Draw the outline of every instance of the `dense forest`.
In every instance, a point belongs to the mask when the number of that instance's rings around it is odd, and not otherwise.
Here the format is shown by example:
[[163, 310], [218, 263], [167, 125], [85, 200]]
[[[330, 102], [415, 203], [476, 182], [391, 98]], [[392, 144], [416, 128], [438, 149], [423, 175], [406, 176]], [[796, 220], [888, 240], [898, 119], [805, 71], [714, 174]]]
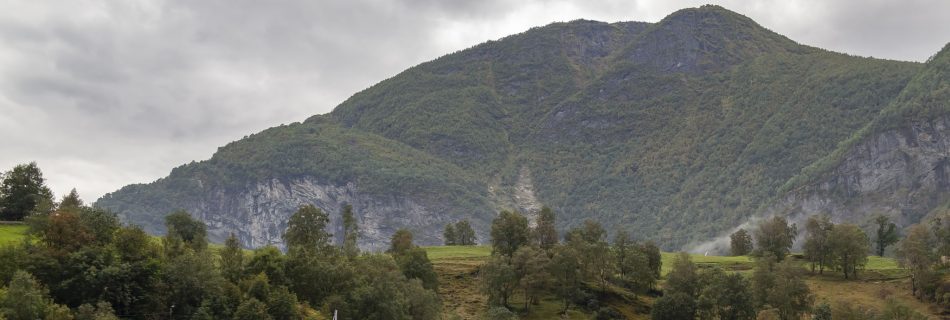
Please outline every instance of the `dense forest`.
[[[426, 249], [415, 245], [412, 231], [403, 228], [393, 233], [386, 253], [362, 252], [357, 245], [360, 231], [352, 206], [339, 209], [344, 226], [338, 242], [328, 231], [329, 214], [311, 205], [301, 206], [291, 217], [284, 232], [286, 251], [271, 246], [246, 251], [232, 235], [223, 245], [208, 243], [205, 224], [182, 210], [164, 216], [168, 233], [161, 237], [150, 235], [137, 226], [122, 224], [112, 212], [85, 205], [75, 190], [55, 202], [36, 163], [19, 165], [4, 174], [0, 188], [0, 210], [6, 219], [24, 223], [29, 231], [21, 241], [0, 247], [0, 319], [329, 319], [335, 315], [340, 319], [462, 319], [451, 310], [444, 310], [440, 280]], [[806, 281], [809, 276], [828, 272], [841, 273], [840, 283], [858, 281], [872, 253], [883, 255], [892, 246], [909, 276], [910, 295], [937, 308], [950, 308], [950, 281], [944, 280], [948, 269], [942, 258], [950, 254], [950, 223], [938, 220], [915, 226], [901, 239], [894, 223], [881, 215], [870, 234], [856, 225], [832, 222], [828, 216], [811, 216], [802, 230], [779, 215], [763, 221], [750, 231], [739, 230], [731, 236], [733, 255], [753, 257], [751, 270], [733, 270], [694, 263], [691, 256], [681, 252], [665, 267], [659, 246], [621, 229], [610, 240], [604, 227], [592, 220], [561, 234], [556, 227], [557, 213], [545, 206], [532, 227], [526, 216], [516, 211], [502, 211], [491, 221], [489, 257], [476, 265], [479, 292], [487, 297], [481, 317], [488, 319], [530, 318], [549, 296], [559, 301], [558, 314], [581, 314], [594, 319], [628, 319], [611, 301], [619, 292], [635, 297], [628, 303], [635, 304], [639, 297], [648, 297], [653, 303], [635, 311], [654, 319], [926, 319], [930, 311], [913, 309], [894, 299], [876, 309], [818, 302]], [[469, 221], [463, 220], [445, 225], [446, 246], [470, 247], [478, 243]], [[792, 252], [794, 240], [804, 239], [804, 253]]]

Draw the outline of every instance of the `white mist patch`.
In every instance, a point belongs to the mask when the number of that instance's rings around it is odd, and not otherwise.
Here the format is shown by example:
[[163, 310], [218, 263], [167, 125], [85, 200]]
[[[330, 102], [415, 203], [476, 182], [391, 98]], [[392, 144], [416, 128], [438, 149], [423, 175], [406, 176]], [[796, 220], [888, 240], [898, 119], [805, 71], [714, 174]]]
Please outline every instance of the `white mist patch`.
[[[686, 245], [683, 250], [690, 253], [709, 255], [726, 255], [730, 254], [731, 246], [731, 234], [743, 228], [751, 234], [753, 234], [759, 223], [775, 215], [768, 216], [755, 216], [750, 218], [745, 222], [729, 230], [722, 235], [701, 243]], [[797, 213], [792, 215], [787, 216], [788, 223], [796, 225], [798, 232], [796, 239], [793, 244], [792, 251], [796, 251], [802, 246], [805, 234], [804, 223], [808, 217], [804, 214]]]

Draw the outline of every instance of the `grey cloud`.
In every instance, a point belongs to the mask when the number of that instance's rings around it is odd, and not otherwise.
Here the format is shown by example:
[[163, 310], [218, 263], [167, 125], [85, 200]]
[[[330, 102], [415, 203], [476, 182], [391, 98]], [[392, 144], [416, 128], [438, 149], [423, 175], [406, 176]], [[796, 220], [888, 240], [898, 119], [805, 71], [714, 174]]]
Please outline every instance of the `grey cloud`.
[[[218, 146], [274, 125], [302, 120], [311, 115], [327, 112], [348, 96], [409, 67], [444, 54], [550, 22], [583, 18], [606, 21], [655, 21], [677, 9], [702, 5], [703, 1], [588, 1], [542, 0], [527, 1], [399, 0], [309, 1], [191, 0], [42, 2], [31, 0], [12, 0], [0, 5], [0, 126], [0, 170], [21, 162], [38, 161], [58, 195], [75, 186], [90, 201], [125, 184], [153, 181], [180, 164], [208, 158]], [[854, 54], [922, 61], [950, 39], [950, 23], [943, 15], [950, 10], [946, 1], [903, 1], [898, 5], [884, 1], [751, 1], [727, 0], [720, 3], [800, 42]]]

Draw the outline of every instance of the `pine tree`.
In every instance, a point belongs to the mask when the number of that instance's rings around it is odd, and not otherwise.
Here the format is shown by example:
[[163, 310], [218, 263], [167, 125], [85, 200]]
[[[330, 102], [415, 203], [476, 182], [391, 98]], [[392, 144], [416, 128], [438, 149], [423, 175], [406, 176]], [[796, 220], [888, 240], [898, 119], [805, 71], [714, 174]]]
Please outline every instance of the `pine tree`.
[[59, 210], [77, 210], [83, 206], [83, 202], [80, 198], [75, 188], [73, 188], [70, 193], [63, 197], [63, 198], [60, 202], [59, 206]]

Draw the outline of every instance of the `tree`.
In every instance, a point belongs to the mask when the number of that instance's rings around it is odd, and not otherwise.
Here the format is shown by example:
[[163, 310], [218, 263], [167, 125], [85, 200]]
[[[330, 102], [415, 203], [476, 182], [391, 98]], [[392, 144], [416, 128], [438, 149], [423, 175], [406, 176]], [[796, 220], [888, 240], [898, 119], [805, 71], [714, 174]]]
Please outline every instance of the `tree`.
[[503, 211], [492, 222], [491, 232], [493, 252], [504, 256], [510, 258], [519, 247], [528, 243], [529, 231], [527, 220], [524, 216], [517, 212]]
[[77, 210], [83, 206], [83, 202], [80, 198], [75, 188], [73, 188], [60, 202], [58, 208], [61, 210]]
[[653, 241], [648, 241], [640, 246], [640, 250], [644, 255], [647, 258], [649, 269], [652, 272], [655, 279], [659, 278], [661, 274], [662, 264], [662, 258], [661, 253], [658, 247]]
[[549, 250], [559, 243], [559, 237], [556, 228], [556, 217], [554, 212], [548, 207], [544, 206], [539, 213], [535, 230], [536, 241], [541, 248], [545, 250]]
[[271, 289], [266, 302], [268, 314], [275, 320], [294, 320], [301, 319], [300, 313], [298, 309], [298, 300], [295, 294], [291, 292], [284, 285]]
[[923, 225], [914, 225], [909, 229], [906, 238], [900, 242], [897, 252], [901, 265], [911, 270], [912, 290], [914, 295], [918, 295], [918, 290], [922, 288], [926, 279], [930, 272], [930, 267], [936, 262], [936, 256], [933, 251], [934, 240], [929, 230]]
[[823, 273], [824, 268], [829, 264], [832, 254], [829, 239], [830, 234], [835, 226], [827, 215], [813, 215], [808, 218], [805, 228], [807, 233], [804, 245], [803, 244], [804, 255], [811, 265], [812, 273], [817, 268], [819, 273]]
[[222, 276], [233, 283], [239, 282], [244, 273], [244, 253], [235, 235], [232, 232], [229, 237], [225, 242], [225, 246], [219, 252], [221, 264], [220, 265]]
[[348, 204], [343, 206], [342, 211], [342, 217], [341, 217], [343, 228], [343, 235], [342, 250], [344, 255], [351, 259], [355, 259], [359, 254], [358, 240], [359, 234], [359, 230], [358, 223], [353, 213], [351, 205]]
[[48, 309], [52, 303], [47, 294], [47, 292], [33, 276], [23, 271], [17, 271], [14, 275], [9, 285], [5, 296], [0, 296], [0, 315], [3, 315], [10, 319], [42, 319], [46, 314]]
[[802, 315], [811, 309], [814, 299], [810, 292], [809, 288], [804, 280], [801, 267], [790, 261], [785, 261], [776, 265], [774, 277], [774, 286], [769, 290], [767, 300], [769, 305], [777, 309], [781, 319], [788, 320], [801, 319]]
[[524, 294], [525, 311], [529, 309], [529, 304], [537, 301], [539, 293], [546, 287], [550, 275], [548, 271], [549, 258], [545, 252], [530, 246], [523, 246], [516, 251], [512, 259], [512, 264], [515, 270], [516, 278], [520, 279], [519, 285]]
[[163, 291], [169, 305], [175, 305], [171, 313], [171, 318], [179, 318], [189, 316], [195, 313], [204, 301], [219, 294], [224, 279], [220, 276], [209, 252], [205, 251], [194, 252], [185, 250], [181, 255], [172, 257], [161, 271], [161, 278], [165, 287]]
[[778, 261], [782, 261], [788, 253], [797, 235], [797, 226], [793, 224], [789, 225], [785, 217], [781, 216], [774, 216], [761, 223], [755, 233], [756, 250], [763, 251], [759, 253], [768, 252], [775, 256]]
[[658, 320], [671, 320], [694, 319], [696, 311], [696, 302], [694, 298], [684, 293], [677, 292], [669, 294], [665, 294], [656, 301], [651, 312], [651, 319]]
[[83, 304], [77, 308], [76, 316], [76, 320], [116, 320], [120, 319], [116, 316], [112, 306], [108, 303], [100, 300], [95, 306], [88, 304]]
[[93, 241], [94, 237], [88, 228], [80, 222], [79, 216], [69, 211], [55, 213], [47, 217], [42, 217], [47, 221], [44, 225], [44, 229], [37, 232], [43, 242], [48, 248], [61, 254], [64, 254], [78, 250], [82, 245]]
[[875, 242], [878, 256], [883, 257], [885, 248], [897, 242], [899, 238], [896, 226], [893, 222], [891, 222], [889, 217], [884, 215], [880, 215], [875, 218], [875, 222], [878, 228], [877, 227]]
[[483, 289], [488, 296], [490, 305], [510, 307], [508, 302], [519, 282], [518, 275], [514, 267], [507, 258], [501, 255], [493, 255], [490, 261], [482, 266], [479, 273], [480, 277], [482, 277]]
[[581, 267], [578, 253], [572, 248], [568, 246], [555, 246], [553, 256], [549, 265], [549, 272], [554, 280], [553, 286], [555, 294], [564, 301], [562, 313], [566, 312], [569, 307], [572, 300], [580, 291], [581, 271]]
[[407, 252], [416, 246], [413, 243], [413, 236], [412, 232], [407, 229], [399, 229], [392, 235], [390, 249], [387, 251], [396, 256], [401, 255]]
[[834, 265], [842, 271], [846, 279], [849, 279], [849, 274], [856, 277], [857, 270], [865, 265], [867, 261], [867, 256], [869, 249], [869, 241], [867, 236], [862, 229], [855, 225], [851, 224], [842, 224], [834, 227], [831, 232], [828, 238], [828, 243], [832, 253]]
[[[116, 231], [121, 227], [121, 223], [115, 214], [104, 209], [89, 207], [81, 207], [79, 210], [79, 221], [91, 234], [96, 244], [101, 245], [106, 245], [112, 242]], [[199, 221], [198, 222], [203, 228], [204, 224]]]
[[303, 205], [289, 219], [287, 228], [283, 236], [288, 249], [291, 251], [307, 251], [312, 253], [321, 252], [325, 253], [330, 251], [331, 244], [329, 240], [332, 235], [327, 232], [326, 228], [329, 222], [329, 216], [320, 209], [312, 205]]
[[234, 320], [272, 320], [272, 318], [267, 311], [267, 306], [262, 302], [254, 298], [250, 298], [241, 303], [234, 315]]
[[423, 249], [418, 247], [414, 247], [407, 250], [401, 254], [394, 257], [398, 266], [407, 279], [419, 279], [425, 289], [434, 290], [438, 289], [438, 282], [437, 275], [434, 270], [432, 264], [427, 255], [427, 252]]
[[752, 238], [750, 234], [744, 229], [739, 229], [730, 236], [731, 254], [734, 256], [741, 256], [748, 255], [752, 251], [753, 247]]
[[444, 242], [445, 246], [452, 246], [458, 244], [458, 239], [456, 231], [454, 224], [450, 223], [445, 226], [443, 234]]
[[667, 275], [667, 279], [664, 290], [664, 294], [669, 293], [682, 293], [694, 299], [698, 296], [700, 288], [699, 276], [695, 264], [693, 264], [689, 255], [684, 252], [680, 252], [674, 259], [670, 273]]
[[755, 319], [755, 309], [752, 294], [750, 290], [748, 281], [740, 274], [735, 272], [727, 274], [719, 269], [712, 269], [714, 270], [703, 274], [702, 277], [707, 283], [703, 288], [701, 292], [698, 305], [704, 306], [709, 310], [705, 310], [710, 316], [709, 318], [728, 320]]
[[12, 170], [5, 173], [0, 187], [0, 220], [19, 221], [34, 213], [48, 213], [53, 208], [53, 198], [52, 193], [46, 185], [41, 171], [35, 162], [17, 165]]
[[[764, 308], [768, 306], [774, 308], [774, 313], [778, 318], [786, 320], [800, 319], [802, 314], [810, 310], [814, 299], [805, 281], [802, 268], [794, 262], [787, 260], [781, 263], [777, 262], [768, 251], [761, 257], [757, 261], [752, 277], [752, 293], [756, 308]], [[762, 311], [758, 315], [762, 317]]]
[[634, 256], [637, 252], [631, 247], [629, 234], [623, 229], [619, 229], [615, 235], [613, 246], [614, 256], [616, 260], [617, 269], [622, 279], [626, 278], [627, 273], [632, 271], [630, 262], [632, 254]]
[[194, 218], [187, 212], [182, 210], [178, 210], [165, 217], [165, 223], [169, 237], [181, 239], [187, 245], [195, 251], [201, 251], [207, 248], [206, 227], [204, 223]]
[[467, 219], [464, 219], [458, 222], [457, 222], [455, 227], [457, 238], [456, 244], [466, 246], [473, 245], [477, 245], [477, 237], [473, 228], [471, 224]]
[[266, 246], [254, 250], [252, 257], [246, 264], [244, 268], [244, 276], [255, 276], [263, 272], [273, 284], [288, 284], [288, 276], [286, 272], [288, 268], [287, 256], [283, 255], [279, 249], [273, 246]]

